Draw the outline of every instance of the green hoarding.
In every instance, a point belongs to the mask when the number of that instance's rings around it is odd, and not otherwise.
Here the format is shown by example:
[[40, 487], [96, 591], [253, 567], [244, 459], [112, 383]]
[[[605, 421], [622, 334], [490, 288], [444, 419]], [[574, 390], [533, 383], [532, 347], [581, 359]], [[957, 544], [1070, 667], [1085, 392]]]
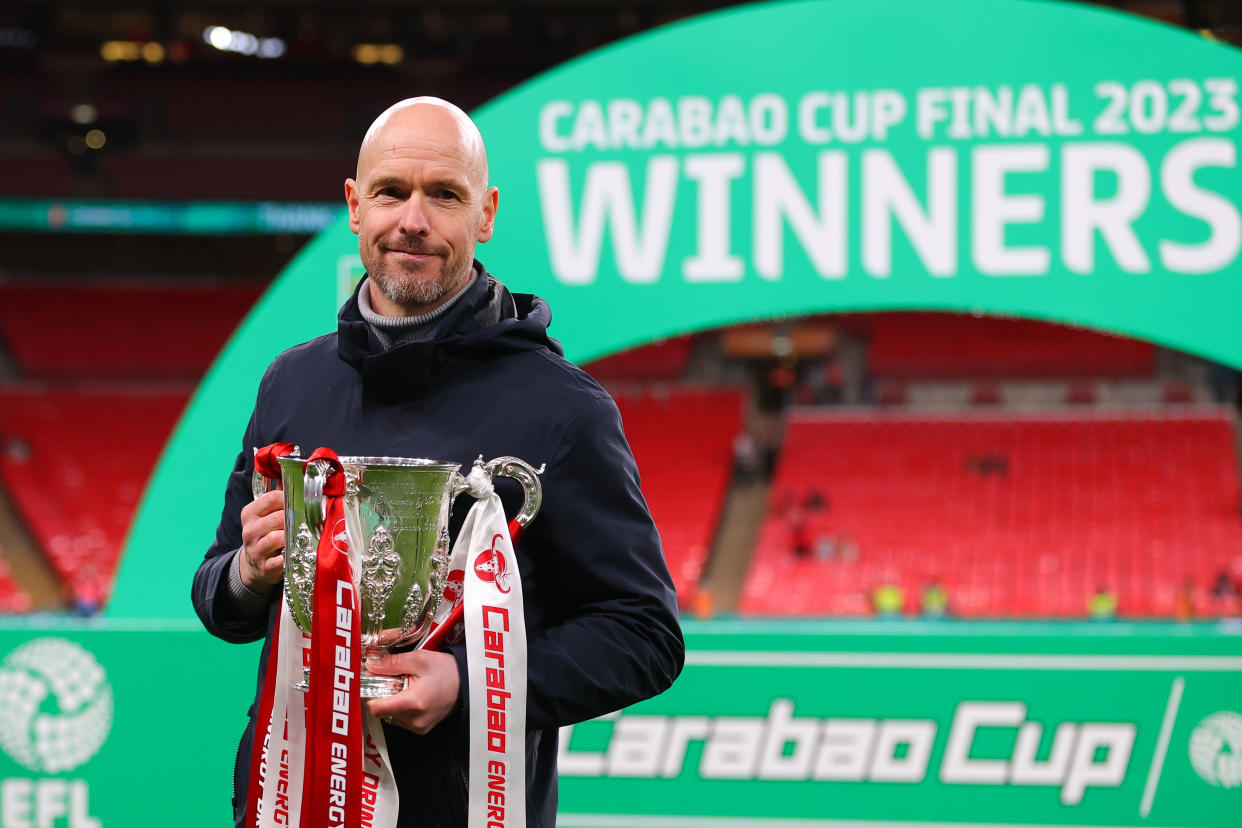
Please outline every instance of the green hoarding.
[[[560, 824], [564, 828], [893, 828], [897, 826], [1127, 826], [1236, 828], [1242, 808], [1242, 630], [1205, 625], [716, 622], [687, 624], [688, 664], [672, 691], [631, 709], [562, 732]], [[153, 824], [226, 825], [233, 758], [253, 688], [257, 646], [228, 646], [189, 625], [108, 622], [98, 626], [0, 627], [0, 824], [7, 828], [99, 828]]]
[[949, 632], [944, 625], [880, 626], [722, 624], [693, 633], [687, 669], [672, 692], [619, 715], [575, 726], [561, 749], [561, 826], [635, 828], [710, 826], [1019, 825], [1164, 826], [1237, 826], [1242, 809], [1242, 639], [1192, 638], [1185, 629], [1150, 627], [1105, 630], [1059, 625], [972, 625]]

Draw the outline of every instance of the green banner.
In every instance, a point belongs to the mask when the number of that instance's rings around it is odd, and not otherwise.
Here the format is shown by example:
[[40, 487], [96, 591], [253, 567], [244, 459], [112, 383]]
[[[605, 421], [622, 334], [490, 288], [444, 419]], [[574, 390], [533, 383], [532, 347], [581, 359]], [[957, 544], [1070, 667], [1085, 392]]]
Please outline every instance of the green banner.
[[[1208, 625], [714, 622], [687, 624], [687, 667], [671, 691], [643, 705], [562, 731], [560, 813], [561, 828], [938, 828], [950, 826], [1167, 826], [1234, 828], [1242, 811], [1242, 632]], [[189, 625], [110, 622], [100, 625], [0, 626], [0, 824], [7, 828], [98, 828], [164, 823], [188, 827], [227, 825], [234, 756], [253, 692], [258, 647], [226, 645]]]
[[314, 234], [328, 226], [344, 210], [341, 204], [258, 202], [175, 202], [0, 199], [0, 231], [32, 231], [39, 232], [176, 234], [183, 235], [295, 234]]
[[[1238, 365], [1242, 361], [1232, 310], [1241, 299], [1242, 181], [1237, 156], [1242, 52], [1183, 30], [1084, 5], [986, 0], [837, 2], [763, 4], [720, 12], [617, 44], [554, 70], [484, 108], [478, 115], [501, 196], [494, 242], [484, 255], [494, 271], [551, 299], [560, 334], [579, 357], [592, 357], [668, 335], [776, 316], [857, 310], [913, 308], [1008, 314], [1063, 321], [1136, 336]], [[577, 311], [586, 304], [614, 309], [603, 315]]]
[[0, 627], [0, 825], [4, 828], [99, 828], [147, 825], [214, 826], [229, 825], [233, 762], [254, 693], [258, 646], [230, 646], [188, 623], [41, 624], [36, 620], [28, 624], [7, 623]]
[[1242, 638], [1193, 638], [1189, 630], [1155, 626], [1099, 629], [1086, 625], [825, 625], [753, 625], [695, 627], [686, 670], [672, 692], [631, 710], [568, 729], [560, 757], [562, 826], [637, 828], [902, 825], [1233, 826], [1242, 810]]

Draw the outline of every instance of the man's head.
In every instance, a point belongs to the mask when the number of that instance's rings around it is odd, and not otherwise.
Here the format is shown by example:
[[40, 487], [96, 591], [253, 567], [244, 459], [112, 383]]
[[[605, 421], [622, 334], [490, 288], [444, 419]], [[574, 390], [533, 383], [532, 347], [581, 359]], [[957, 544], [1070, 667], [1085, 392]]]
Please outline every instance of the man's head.
[[360, 148], [355, 179], [346, 179], [345, 190], [352, 230], [359, 236], [359, 251], [371, 282], [371, 307], [386, 315], [413, 315], [428, 312], [451, 298], [470, 276], [475, 245], [491, 238], [498, 201], [498, 189], [489, 186], [486, 153], [479, 130], [460, 108], [434, 97], [404, 99], [381, 114], [368, 130]]

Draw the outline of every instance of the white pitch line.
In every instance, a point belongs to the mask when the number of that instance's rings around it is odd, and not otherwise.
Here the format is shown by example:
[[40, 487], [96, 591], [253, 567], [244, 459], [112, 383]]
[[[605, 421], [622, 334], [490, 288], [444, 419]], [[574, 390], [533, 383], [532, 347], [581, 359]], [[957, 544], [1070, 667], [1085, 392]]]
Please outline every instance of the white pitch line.
[[937, 669], [986, 669], [1104, 671], [1242, 672], [1242, 656], [1162, 656], [1072, 655], [885, 653], [783, 651], [711, 651], [693, 650], [686, 653], [686, 664], [698, 666], [910, 668]]
[[1152, 763], [1146, 783], [1140, 807], [1140, 816], [1146, 818], [1150, 813], [1165, 761], [1170, 740], [1184, 688], [1184, 678], [1178, 677], [1173, 681]]

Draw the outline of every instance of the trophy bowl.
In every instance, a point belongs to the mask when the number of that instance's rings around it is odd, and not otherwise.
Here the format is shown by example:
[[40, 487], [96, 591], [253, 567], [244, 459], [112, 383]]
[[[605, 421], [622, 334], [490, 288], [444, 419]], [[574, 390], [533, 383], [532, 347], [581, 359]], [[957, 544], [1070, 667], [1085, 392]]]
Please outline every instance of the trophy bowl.
[[[318, 542], [322, 531], [346, 532], [361, 605], [361, 639], [360, 692], [363, 699], [394, 695], [404, 689], [405, 677], [375, 675], [366, 670], [366, 658], [416, 646], [431, 633], [449, 572], [450, 544], [448, 525], [451, 503], [467, 486], [458, 464], [418, 458], [340, 456], [345, 475], [344, 526], [323, 526], [323, 485], [327, 466], [292, 455], [279, 458], [284, 493], [286, 544], [284, 566], [284, 592], [289, 609], [300, 631], [310, 636]], [[486, 463], [475, 462], [489, 477], [510, 476], [522, 485], [526, 500], [516, 519], [523, 527], [539, 512], [541, 489], [536, 470], [516, 457], [500, 457]], [[294, 688], [306, 690], [309, 675]]]

